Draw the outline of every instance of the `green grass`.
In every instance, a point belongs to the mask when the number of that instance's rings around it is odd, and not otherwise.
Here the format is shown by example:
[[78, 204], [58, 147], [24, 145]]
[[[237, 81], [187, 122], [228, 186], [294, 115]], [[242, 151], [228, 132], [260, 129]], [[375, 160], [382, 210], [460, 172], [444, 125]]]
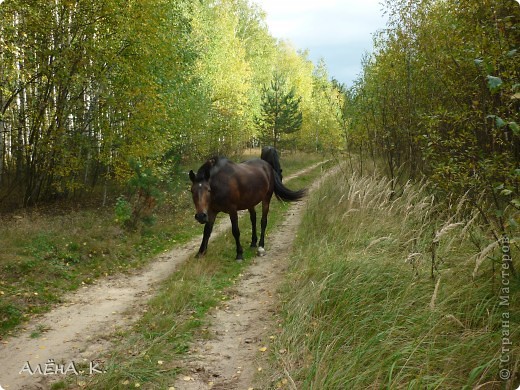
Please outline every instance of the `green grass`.
[[[241, 239], [244, 249], [244, 262], [238, 264], [235, 260], [235, 243], [230, 229], [216, 239], [211, 241], [206, 256], [199, 259], [192, 257], [184, 263], [157, 288], [157, 293], [142, 309], [143, 315], [132, 328], [110, 336], [116, 346], [104, 358], [106, 374], [72, 378], [76, 383], [59, 382], [56, 386], [74, 387], [78, 383], [89, 388], [97, 389], [133, 387], [137, 384], [144, 389], [163, 389], [172, 386], [176, 376], [182, 371], [180, 360], [186, 353], [195, 334], [205, 337], [210, 337], [207, 332], [208, 320], [205, 315], [209, 309], [219, 305], [229, 298], [227, 288], [232, 286], [241, 273], [251, 262], [255, 256], [255, 251], [248, 246], [251, 233], [249, 217], [240, 218]], [[266, 248], [269, 249], [269, 237], [281, 220], [289, 205], [273, 200], [271, 204], [266, 239]], [[317, 168], [303, 177], [297, 178], [287, 183], [288, 187], [296, 189], [307, 185], [321, 174], [322, 168]], [[283, 160], [283, 170], [288, 174], [318, 161], [318, 157], [302, 163]], [[202, 233], [200, 225], [193, 220], [192, 224], [197, 227], [199, 237]], [[190, 221], [194, 218], [190, 215]]]
[[[499, 306], [500, 271], [500, 252], [492, 252], [473, 277], [478, 250], [472, 242], [479, 242], [482, 249], [490, 242], [478, 225], [478, 219], [469, 224], [470, 219], [461, 212], [442, 213], [422, 189], [408, 184], [399, 198], [393, 198], [389, 181], [376, 175], [361, 177], [350, 172], [343, 172], [332, 177], [311, 197], [309, 207], [300, 228], [290, 273], [283, 291], [283, 332], [272, 349], [273, 373], [263, 379], [275, 389], [294, 383], [298, 389], [418, 389], [503, 388], [499, 377], [502, 336], [502, 313], [509, 313], [508, 333], [513, 343], [508, 366], [516, 384], [520, 381], [518, 370], [520, 362], [520, 285], [518, 279], [510, 277], [510, 307]], [[435, 236], [439, 242], [435, 249], [434, 279], [431, 278], [432, 246]]]
[[82, 285], [91, 283], [100, 277], [140, 267], [156, 254], [189, 239], [195, 230], [188, 221], [188, 199], [185, 199], [186, 211], [180, 211], [174, 214], [169, 212], [172, 208], [164, 206], [156, 224], [136, 232], [126, 231], [115, 223], [113, 209], [108, 207], [92, 210], [74, 211], [63, 215], [35, 214], [28, 214], [22, 218], [8, 223], [0, 228], [0, 271], [2, 275], [0, 282], [0, 336], [11, 333], [31, 315], [47, 311], [54, 305], [60, 303], [64, 293], [75, 290]]
[[40, 324], [36, 326], [35, 330], [31, 332], [30, 337], [33, 338], [37, 338], [41, 337], [44, 333], [51, 329], [51, 328], [42, 324]]

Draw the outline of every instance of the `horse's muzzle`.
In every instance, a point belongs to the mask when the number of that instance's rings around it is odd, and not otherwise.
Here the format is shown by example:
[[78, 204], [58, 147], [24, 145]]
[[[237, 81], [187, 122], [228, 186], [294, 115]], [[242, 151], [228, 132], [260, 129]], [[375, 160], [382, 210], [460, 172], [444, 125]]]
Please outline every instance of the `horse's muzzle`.
[[208, 215], [205, 213], [197, 213], [195, 216], [195, 218], [199, 223], [204, 224], [208, 222]]

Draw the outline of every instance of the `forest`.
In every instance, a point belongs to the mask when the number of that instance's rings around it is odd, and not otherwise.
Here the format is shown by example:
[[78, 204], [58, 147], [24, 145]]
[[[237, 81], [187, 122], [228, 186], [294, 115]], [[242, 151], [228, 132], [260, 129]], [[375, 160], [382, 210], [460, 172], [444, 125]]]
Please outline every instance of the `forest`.
[[[163, 180], [173, 176], [180, 161], [212, 154], [236, 155], [249, 146], [269, 144], [288, 149], [353, 152], [361, 159], [382, 159], [391, 177], [397, 177], [403, 169], [410, 178], [427, 177], [441, 196], [465, 195], [501, 233], [516, 221], [507, 217], [509, 209], [518, 210], [520, 143], [519, 111], [520, 87], [518, 74], [519, 8], [515, 1], [450, 2], [389, 0], [385, 4], [389, 19], [387, 28], [374, 34], [375, 50], [363, 59], [363, 72], [353, 86], [348, 87], [331, 78], [323, 61], [313, 64], [305, 51], [296, 50], [290, 43], [270, 36], [262, 9], [247, 0], [200, 1], [158, 0], [70, 2], [7, 1], [0, 7], [0, 199], [4, 210], [62, 198], [80, 198], [114, 183], [126, 184], [136, 173], [136, 165]], [[294, 123], [279, 113], [293, 109], [298, 120]], [[487, 202], [492, 202], [492, 212], [487, 214]]]
[[[179, 161], [206, 157], [211, 154], [236, 155], [249, 146], [258, 146], [261, 142], [282, 147], [321, 151], [339, 148], [342, 143], [341, 109], [344, 98], [337, 83], [331, 81], [324, 63], [313, 64], [305, 51], [298, 51], [288, 42], [277, 40], [269, 34], [262, 9], [245, 0], [201, 1], [176, 0], [100, 1], [57, 1], [49, 2], [8, 0], [0, 8], [0, 201], [4, 210], [60, 199], [81, 198], [115, 183], [124, 184], [135, 174], [136, 165], [148, 171], [160, 180], [166, 180], [174, 174]], [[272, 88], [276, 88], [274, 104], [287, 105], [287, 94], [297, 117], [306, 118], [297, 126], [290, 126], [279, 113], [262, 111], [262, 104]]]
[[348, 92], [345, 105], [348, 119], [347, 144], [353, 150], [357, 150], [360, 156], [382, 158], [391, 178], [402, 176], [413, 178], [428, 177], [431, 190], [441, 199], [453, 204], [455, 199], [464, 195], [470, 208], [478, 211], [497, 239], [503, 234], [518, 231], [520, 200], [519, 196], [520, 174], [520, 80], [519, 76], [520, 8], [516, 1], [398, 1], [387, 1], [389, 16], [388, 28], [374, 35], [375, 52], [364, 60], [363, 75]]

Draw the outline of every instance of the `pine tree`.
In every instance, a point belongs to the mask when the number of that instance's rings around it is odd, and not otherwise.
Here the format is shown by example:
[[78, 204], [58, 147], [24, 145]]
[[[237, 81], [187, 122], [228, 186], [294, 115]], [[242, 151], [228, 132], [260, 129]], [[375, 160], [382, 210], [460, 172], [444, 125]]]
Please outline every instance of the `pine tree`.
[[283, 134], [289, 134], [301, 130], [303, 117], [300, 107], [301, 97], [296, 97], [296, 92], [294, 86], [288, 91], [287, 82], [284, 76], [279, 73], [275, 73], [271, 82], [270, 87], [264, 86], [262, 93], [262, 104], [260, 117], [256, 117], [256, 124], [260, 132], [260, 139], [263, 144], [269, 144], [277, 147]]

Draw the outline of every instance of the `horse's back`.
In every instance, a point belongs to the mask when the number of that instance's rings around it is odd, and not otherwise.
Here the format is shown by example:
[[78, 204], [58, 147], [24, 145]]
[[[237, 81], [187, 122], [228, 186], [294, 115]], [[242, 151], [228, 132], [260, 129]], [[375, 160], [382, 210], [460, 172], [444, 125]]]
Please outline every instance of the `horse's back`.
[[268, 163], [260, 159], [252, 159], [236, 165], [236, 179], [241, 185], [241, 190], [247, 192], [253, 187], [262, 192], [267, 191], [273, 186], [271, 185], [272, 179], [272, 168]]
[[240, 165], [242, 164], [246, 166], [250, 167], [254, 169], [258, 169], [258, 170], [266, 173], [270, 171], [272, 168], [270, 164], [266, 161], [262, 159], [258, 158], [248, 160], [236, 165]]
[[220, 176], [222, 178], [237, 178], [241, 180], [246, 181], [253, 179], [255, 176], [268, 175], [271, 169], [270, 163], [258, 158], [253, 159], [238, 163], [225, 159], [215, 166], [216, 169], [212, 172], [212, 177]]
[[224, 210], [224, 200], [229, 207], [234, 207], [239, 210], [251, 208], [272, 195], [274, 187], [272, 173], [272, 169], [269, 164], [260, 159], [253, 159], [238, 164], [230, 161], [217, 172], [219, 173], [213, 177], [219, 180], [218, 184], [214, 181], [211, 186], [217, 184], [219, 191], [223, 196], [220, 202]]

